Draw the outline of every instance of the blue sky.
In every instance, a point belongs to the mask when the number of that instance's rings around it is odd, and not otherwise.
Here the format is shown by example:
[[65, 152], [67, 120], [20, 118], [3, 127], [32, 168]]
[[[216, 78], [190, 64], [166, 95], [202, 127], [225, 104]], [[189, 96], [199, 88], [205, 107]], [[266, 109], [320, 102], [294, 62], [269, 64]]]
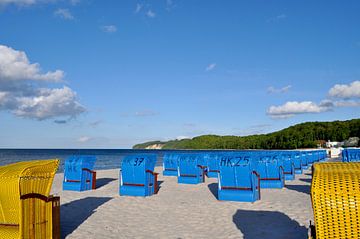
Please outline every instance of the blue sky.
[[196, 136], [202, 134], [243, 135], [272, 132], [300, 122], [343, 120], [360, 117], [360, 1], [299, 1], [196, 1], [174, 0], [153, 1], [39, 0], [0, 0], [0, 148], [128, 148], [137, 143], [152, 140], [164, 140]]

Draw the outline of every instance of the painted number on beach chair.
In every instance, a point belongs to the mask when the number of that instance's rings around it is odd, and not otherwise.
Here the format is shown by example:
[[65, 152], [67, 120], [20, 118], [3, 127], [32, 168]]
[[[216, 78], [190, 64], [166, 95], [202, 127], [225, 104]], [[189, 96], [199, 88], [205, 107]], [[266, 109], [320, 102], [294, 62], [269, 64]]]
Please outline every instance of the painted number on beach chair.
[[136, 158], [134, 164], [134, 166], [140, 166], [144, 160], [144, 158]]
[[233, 167], [237, 167], [247, 165], [249, 162], [249, 157], [245, 156], [246, 157], [242, 157], [226, 158], [222, 158], [220, 162], [220, 166]]

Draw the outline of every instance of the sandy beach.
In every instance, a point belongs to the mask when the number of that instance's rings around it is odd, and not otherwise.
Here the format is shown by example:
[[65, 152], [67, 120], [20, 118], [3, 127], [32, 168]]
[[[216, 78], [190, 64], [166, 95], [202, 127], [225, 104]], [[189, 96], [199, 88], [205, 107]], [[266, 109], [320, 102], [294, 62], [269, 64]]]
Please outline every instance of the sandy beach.
[[216, 197], [217, 191], [217, 179], [207, 177], [205, 183], [196, 185], [177, 184], [177, 177], [164, 177], [161, 173], [163, 168], [157, 167], [155, 171], [159, 173], [160, 191], [155, 195], [147, 198], [122, 196], [118, 195], [119, 187], [119, 169], [97, 171], [97, 189], [83, 192], [63, 191], [62, 186], [63, 173], [56, 175], [52, 189], [52, 193], [61, 196], [61, 226], [62, 238], [185, 238], [260, 238], [264, 239], [271, 238], [306, 238], [309, 221], [313, 219], [310, 195], [311, 174], [309, 170], [304, 171], [302, 175], [296, 175], [295, 181], [287, 181], [284, 189], [261, 189], [261, 200], [253, 203], [218, 201]]

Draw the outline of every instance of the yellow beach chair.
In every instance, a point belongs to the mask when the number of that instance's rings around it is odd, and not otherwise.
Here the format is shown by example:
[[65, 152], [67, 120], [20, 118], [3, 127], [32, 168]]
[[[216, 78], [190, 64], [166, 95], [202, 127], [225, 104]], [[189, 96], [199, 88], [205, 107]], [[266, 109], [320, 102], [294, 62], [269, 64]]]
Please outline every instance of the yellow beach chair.
[[60, 198], [49, 196], [54, 176], [59, 164], [59, 160], [42, 160], [25, 162], [21, 162], [4, 166], [0, 166], [0, 239], [14, 238], [27, 239], [43, 239], [60, 238]]
[[311, 189], [311, 197], [314, 214], [315, 224], [312, 228], [312, 234], [310, 238], [325, 239], [343, 239], [360, 238], [360, 163], [350, 163], [335, 162], [331, 163], [315, 163], [313, 166], [313, 175]]

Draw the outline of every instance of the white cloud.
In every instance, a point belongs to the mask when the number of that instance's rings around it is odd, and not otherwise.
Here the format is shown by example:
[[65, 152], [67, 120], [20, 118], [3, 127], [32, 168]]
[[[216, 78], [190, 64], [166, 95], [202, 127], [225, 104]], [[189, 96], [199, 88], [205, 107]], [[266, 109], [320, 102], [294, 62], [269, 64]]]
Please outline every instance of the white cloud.
[[44, 2], [45, 1], [33, 0], [0, 0], [0, 5], [4, 5], [13, 4], [21, 6], [32, 5], [40, 2]]
[[41, 120], [60, 117], [64, 117], [73, 118], [87, 110], [77, 100], [76, 93], [70, 88], [65, 86], [58, 88], [44, 88], [42, 83], [42, 88], [38, 88], [36, 81], [51, 82], [61, 82], [64, 74], [63, 71], [58, 70], [54, 72], [41, 73], [39, 64], [30, 64], [28, 59], [25, 53], [20, 51], [15, 50], [9, 47], [0, 45], [0, 110], [8, 111], [19, 117]]
[[360, 81], [355, 81], [351, 83], [347, 85], [348, 84], [337, 84], [332, 87], [329, 91], [329, 95], [333, 97], [348, 99], [351, 98], [360, 98]]
[[352, 100], [348, 101], [338, 101], [334, 102], [334, 105], [337, 107], [360, 107], [360, 101], [355, 101]]
[[68, 20], [73, 20], [74, 18], [74, 17], [71, 13], [69, 9], [66, 9], [61, 8], [57, 9], [54, 13], [54, 15], [63, 19]]
[[105, 32], [109, 33], [113, 33], [117, 31], [117, 27], [114, 25], [104, 25], [106, 26], [102, 26], [101, 29]]
[[274, 17], [269, 18], [267, 21], [268, 22], [278, 22], [285, 19], [286, 17], [287, 19], [287, 15], [283, 14], [280, 14]]
[[292, 86], [290, 85], [288, 85], [284, 87], [278, 89], [272, 86], [268, 87], [267, 92], [270, 93], [285, 93], [289, 91]]
[[150, 110], [145, 110], [141, 111], [135, 112], [135, 116], [140, 117], [154, 116], [159, 114], [158, 112]]
[[63, 116], [67, 116], [72, 118], [85, 111], [85, 109], [76, 99], [76, 93], [66, 86], [62, 88], [52, 89], [44, 88], [38, 89], [36, 95], [25, 96], [17, 95], [17, 93], [10, 93], [5, 101], [3, 102], [0, 101], [0, 106], [3, 105], [3, 109], [9, 110], [15, 115], [21, 117], [27, 118], [31, 118], [41, 120]]
[[4, 45], [0, 45], [0, 81], [23, 80], [30, 80], [49, 81], [58, 82], [62, 80], [64, 76], [64, 71], [58, 70], [51, 72], [41, 73], [41, 69], [39, 64], [35, 63], [31, 64], [28, 59], [24, 51], [18, 51]]
[[205, 69], [205, 71], [210, 71], [214, 70], [215, 66], [216, 68], [216, 63], [211, 63], [213, 64], [209, 64]]
[[176, 139], [179, 140], [187, 139], [191, 139], [191, 137], [187, 136], [177, 136]]
[[171, 11], [172, 9], [176, 8], [176, 5], [175, 5], [173, 0], [166, 0], [166, 9], [167, 11]]
[[154, 12], [150, 9], [146, 12], [146, 16], [150, 18], [154, 18], [156, 16], [155, 12]]
[[309, 101], [298, 102], [296, 101], [291, 101], [279, 106], [272, 106], [268, 109], [267, 114], [274, 118], [287, 118], [292, 117], [298, 114], [313, 113], [319, 113], [328, 111], [332, 110], [334, 106], [333, 102], [326, 100], [324, 100], [319, 104]]
[[77, 141], [81, 143], [85, 143], [91, 140], [91, 138], [86, 136], [83, 136], [77, 139]]
[[82, 1], [80, 0], [70, 0], [70, 4], [74, 6], [80, 3]]
[[136, 4], [135, 13], [139, 13], [143, 7], [143, 4], [138, 3]]

